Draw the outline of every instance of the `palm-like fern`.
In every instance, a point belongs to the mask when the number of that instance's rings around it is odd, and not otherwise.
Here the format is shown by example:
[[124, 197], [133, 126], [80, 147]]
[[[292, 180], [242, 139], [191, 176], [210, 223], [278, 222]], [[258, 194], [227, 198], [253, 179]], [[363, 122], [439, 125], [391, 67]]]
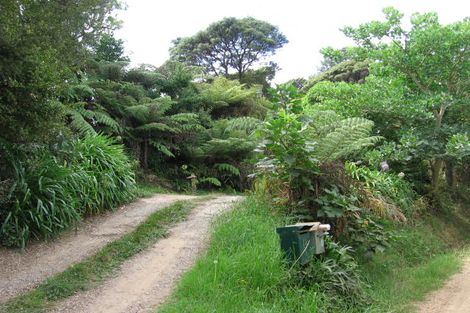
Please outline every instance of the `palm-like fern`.
[[321, 160], [330, 161], [346, 157], [366, 147], [371, 146], [382, 140], [382, 136], [370, 136], [374, 125], [372, 121], [362, 118], [357, 117], [353, 118], [342, 119], [335, 113], [331, 111], [319, 111], [312, 114], [313, 120], [309, 134], [317, 141], [315, 152], [315, 156]]
[[70, 118], [70, 127], [81, 135], [83, 136], [88, 135], [94, 135], [97, 133], [96, 129], [105, 130], [105, 132], [117, 134], [121, 132], [122, 128], [120, 124], [114, 119], [105, 111], [98, 108], [94, 110], [88, 110], [84, 108], [85, 103], [78, 103], [75, 107], [68, 110], [68, 114]]

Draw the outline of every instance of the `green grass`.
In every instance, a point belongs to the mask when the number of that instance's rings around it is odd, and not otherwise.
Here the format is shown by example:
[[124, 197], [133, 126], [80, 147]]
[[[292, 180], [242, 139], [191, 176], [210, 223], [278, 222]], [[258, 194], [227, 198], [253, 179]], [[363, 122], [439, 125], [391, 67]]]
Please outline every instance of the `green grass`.
[[446, 219], [426, 218], [421, 224], [399, 226], [391, 224], [387, 226], [394, 234], [391, 248], [368, 261], [361, 261], [360, 268], [370, 287], [365, 290], [368, 297], [368, 304], [360, 307], [341, 308], [333, 306], [339, 302], [326, 295], [314, 284], [309, 288], [301, 288], [294, 280], [291, 269], [282, 261], [277, 234], [274, 228], [287, 222], [280, 214], [274, 214], [267, 205], [257, 202], [253, 198], [249, 198], [232, 212], [220, 217], [215, 226], [212, 242], [207, 254], [201, 258], [193, 269], [185, 275], [171, 299], [158, 311], [159, 313], [254, 312], [270, 313], [275, 312], [382, 312], [410, 312], [412, 303], [423, 298], [428, 292], [441, 286], [444, 280], [461, 268], [463, 258], [460, 247], [465, 243], [466, 232], [456, 228], [465, 226], [470, 231], [469, 224], [448, 224]]
[[163, 187], [158, 185], [145, 183], [138, 183], [137, 186], [136, 191], [135, 193], [137, 198], [143, 198], [150, 197], [156, 194], [166, 193], [170, 193], [172, 192]]
[[425, 217], [421, 223], [414, 225], [395, 226], [389, 225], [388, 227], [394, 234], [392, 245], [385, 253], [377, 255], [372, 261], [362, 265], [364, 273], [371, 285], [367, 292], [373, 301], [367, 312], [413, 312], [413, 303], [423, 299], [431, 291], [439, 288], [453, 274], [459, 271], [467, 254], [465, 247], [470, 237], [470, 223], [455, 213], [453, 216]]
[[165, 313], [176, 312], [206, 313], [211, 312], [222, 312], [226, 313], [235, 312], [278, 312], [307, 313], [318, 312], [321, 295], [317, 294], [315, 290], [303, 290], [290, 288], [290, 276], [289, 268], [283, 263], [275, 228], [285, 222], [284, 218], [272, 213], [267, 206], [249, 198], [244, 203], [237, 207], [231, 212], [220, 217], [216, 223], [211, 245], [208, 252], [182, 280], [174, 297], [159, 312]]
[[86, 260], [70, 267], [66, 270], [52, 277], [32, 291], [9, 302], [6, 305], [0, 306], [0, 312], [18, 313], [23, 312], [43, 312], [57, 301], [64, 299], [80, 291], [89, 289], [97, 285], [112, 274], [123, 262], [151, 245], [168, 234], [168, 229], [176, 223], [185, 219], [200, 200], [191, 202], [185, 201], [179, 201], [170, 206], [158, 211], [154, 213], [144, 222], [140, 225], [132, 232], [115, 241], [111, 242], [101, 249], [98, 253]]

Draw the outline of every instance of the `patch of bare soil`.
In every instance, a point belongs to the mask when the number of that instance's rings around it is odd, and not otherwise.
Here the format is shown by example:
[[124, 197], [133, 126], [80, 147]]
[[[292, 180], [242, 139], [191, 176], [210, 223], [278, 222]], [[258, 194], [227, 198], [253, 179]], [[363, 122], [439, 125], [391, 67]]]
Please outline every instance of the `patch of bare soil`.
[[134, 229], [150, 215], [157, 210], [168, 206], [178, 200], [185, 200], [194, 198], [193, 196], [179, 195], [166, 195], [160, 194], [149, 198], [141, 199], [130, 204], [123, 206], [115, 211], [87, 219], [80, 224], [76, 231], [70, 231], [61, 235], [57, 238], [48, 242], [34, 242], [24, 251], [0, 248], [0, 304], [33, 288], [49, 277], [64, 270], [71, 265], [79, 262], [92, 255], [109, 242], [117, 239]]
[[230, 209], [234, 202], [240, 201], [243, 197], [235, 196], [221, 196], [201, 204], [193, 210], [187, 220], [176, 225], [170, 232], [168, 237], [158, 241], [155, 245], [125, 262], [115, 276], [107, 281], [98, 288], [77, 294], [60, 303], [52, 312], [57, 313], [71, 312], [76, 313], [124, 313], [151, 312], [168, 298], [181, 275], [191, 268], [207, 245], [212, 220], [219, 214]]
[[429, 297], [423, 302], [417, 305], [417, 312], [422, 313], [470, 313], [470, 258], [466, 260], [466, 261], [462, 271], [454, 275], [443, 288], [431, 293]]

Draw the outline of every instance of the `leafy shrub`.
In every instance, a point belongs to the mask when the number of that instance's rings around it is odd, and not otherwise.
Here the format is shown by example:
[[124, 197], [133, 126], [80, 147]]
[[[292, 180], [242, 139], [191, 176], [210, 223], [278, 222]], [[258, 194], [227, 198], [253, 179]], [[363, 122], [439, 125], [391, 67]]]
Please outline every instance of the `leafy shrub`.
[[387, 173], [376, 170], [372, 170], [367, 167], [357, 165], [348, 161], [345, 166], [346, 171], [355, 179], [362, 182], [367, 189], [372, 193], [367, 195], [370, 201], [374, 197], [379, 198], [383, 205], [383, 209], [387, 210], [386, 216], [391, 217], [396, 220], [406, 220], [402, 213], [403, 212], [410, 216], [424, 205], [412, 187], [412, 185], [401, 177], [394, 173]]
[[348, 246], [343, 246], [326, 237], [326, 253], [315, 258], [305, 267], [299, 269], [298, 278], [303, 286], [307, 287], [315, 286], [325, 294], [332, 303], [333, 307], [341, 306], [345, 308], [352, 308], [364, 304], [367, 300], [363, 289], [367, 286], [361, 275], [358, 264], [352, 255], [353, 249]]
[[[12, 169], [12, 176], [9, 180], [7, 192], [2, 191], [2, 197], [0, 211], [0, 241], [3, 245], [24, 247], [30, 238], [47, 238], [77, 222], [83, 214], [95, 213], [103, 209], [110, 209], [132, 198], [135, 184], [130, 162], [124, 152], [122, 146], [115, 144], [114, 140], [103, 136], [95, 136], [75, 140], [58, 151], [58, 155], [53, 155], [51, 150], [44, 147], [23, 147], [14, 151], [8, 146], [9, 154], [8, 162]], [[8, 149], [1, 147], [2, 152]]]
[[27, 240], [32, 236], [37, 238], [42, 237], [46, 238], [56, 232], [69, 226], [80, 219], [79, 213], [76, 209], [77, 199], [73, 197], [75, 180], [81, 181], [82, 177], [68, 168], [61, 166], [54, 157], [45, 150], [36, 150], [37, 156], [27, 162], [23, 162], [15, 160], [10, 160], [14, 171], [15, 177], [0, 213], [0, 236], [2, 244], [10, 246], [24, 246]]
[[335, 238], [340, 241], [352, 246], [358, 254], [363, 255], [368, 257], [377, 252], [383, 252], [388, 245], [389, 235], [380, 224], [375, 221], [373, 216], [365, 209], [359, 206], [359, 198], [352, 193], [348, 195], [342, 194], [336, 185], [331, 188], [324, 188], [323, 193], [316, 201], [319, 205], [317, 211], [317, 215], [320, 219], [332, 224]]
[[111, 209], [122, 203], [132, 199], [135, 183], [132, 167], [132, 163], [124, 152], [123, 147], [110, 137], [100, 135], [87, 137], [78, 140], [74, 140], [71, 144], [69, 155], [69, 161], [74, 172], [81, 172], [87, 175], [87, 184], [75, 186], [76, 195], [80, 200], [80, 207], [86, 214], [96, 213], [104, 209]]
[[260, 174], [271, 176], [288, 186], [288, 200], [290, 204], [305, 206], [313, 202], [312, 192], [314, 188], [315, 175], [319, 174], [319, 162], [314, 156], [315, 142], [307, 140], [306, 132], [307, 126], [298, 114], [292, 113], [292, 110], [280, 109], [275, 117], [265, 123], [265, 128], [263, 134], [265, 139], [259, 147], [259, 151], [263, 151], [266, 156], [257, 163], [257, 167]]

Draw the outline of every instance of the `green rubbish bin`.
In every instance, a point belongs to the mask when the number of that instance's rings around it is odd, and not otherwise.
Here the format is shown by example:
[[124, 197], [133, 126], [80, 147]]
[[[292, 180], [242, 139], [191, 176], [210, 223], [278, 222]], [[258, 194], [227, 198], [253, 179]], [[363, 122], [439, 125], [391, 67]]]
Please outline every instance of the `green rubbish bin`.
[[[314, 255], [324, 253], [325, 251], [323, 238], [326, 230], [329, 230], [329, 225], [320, 229], [320, 223], [316, 222], [311, 223], [301, 223], [279, 227], [276, 230], [280, 237], [281, 248], [290, 262], [294, 262], [298, 261], [301, 265], [304, 265], [311, 261]], [[321, 225], [322, 227], [327, 225]]]

